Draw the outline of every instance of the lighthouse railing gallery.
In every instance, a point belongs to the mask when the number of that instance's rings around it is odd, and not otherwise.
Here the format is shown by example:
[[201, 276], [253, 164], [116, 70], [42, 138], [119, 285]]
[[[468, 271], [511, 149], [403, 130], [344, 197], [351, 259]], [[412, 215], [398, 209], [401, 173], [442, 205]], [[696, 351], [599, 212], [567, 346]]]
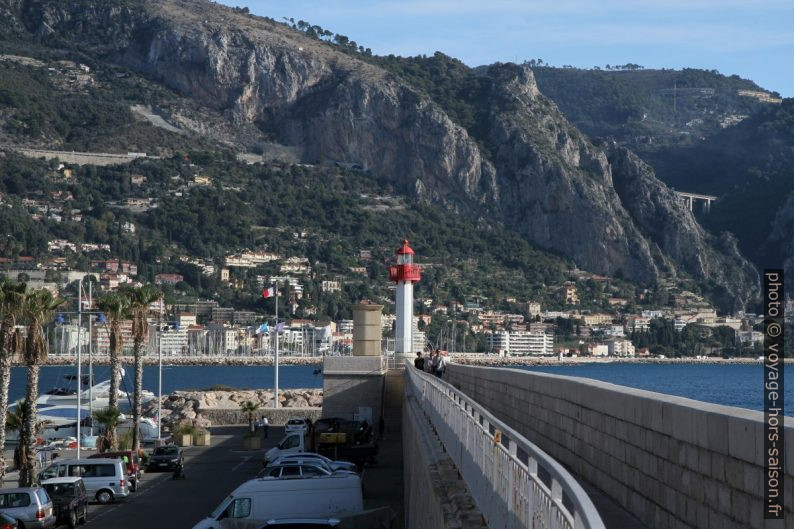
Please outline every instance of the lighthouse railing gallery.
[[551, 457], [478, 404], [446, 382], [406, 365], [406, 398], [414, 398], [435, 430], [446, 451], [452, 459], [483, 516], [488, 528], [604, 529], [604, 525], [590, 498], [570, 473]]

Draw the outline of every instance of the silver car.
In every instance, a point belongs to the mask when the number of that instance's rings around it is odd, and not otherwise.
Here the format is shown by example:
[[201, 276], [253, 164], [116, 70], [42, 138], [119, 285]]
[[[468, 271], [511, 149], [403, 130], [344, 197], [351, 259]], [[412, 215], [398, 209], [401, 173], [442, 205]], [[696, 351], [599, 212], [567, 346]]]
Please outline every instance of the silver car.
[[354, 463], [338, 460], [333, 460], [325, 456], [319, 454], [306, 452], [299, 452], [281, 456], [268, 463], [271, 465], [280, 463], [287, 460], [322, 461], [331, 471], [344, 470], [352, 472], [357, 472], [357, 467]]
[[55, 526], [56, 519], [52, 502], [44, 488], [34, 487], [21, 488], [0, 489], [0, 511], [11, 517], [20, 521], [26, 529], [51, 528]]
[[[257, 476], [261, 478], [268, 478], [293, 479], [308, 478], [322, 476], [329, 476], [336, 473], [329, 469], [319, 462], [313, 461], [307, 461], [291, 460], [265, 467]], [[339, 473], [346, 473], [343, 470]]]

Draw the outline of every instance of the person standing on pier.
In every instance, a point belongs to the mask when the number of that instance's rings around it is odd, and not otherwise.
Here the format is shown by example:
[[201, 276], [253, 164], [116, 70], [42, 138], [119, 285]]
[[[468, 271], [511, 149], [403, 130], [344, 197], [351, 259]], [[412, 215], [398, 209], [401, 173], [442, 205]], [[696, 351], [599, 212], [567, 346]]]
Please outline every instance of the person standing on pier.
[[436, 354], [436, 367], [435, 374], [438, 378], [442, 378], [443, 375], [446, 368], [446, 359], [444, 355], [443, 356], [439, 350]]
[[415, 368], [421, 371], [424, 371], [425, 367], [425, 360], [422, 356], [422, 352], [420, 351], [418, 352], [417, 353], [417, 357], [414, 362], [414, 364]]

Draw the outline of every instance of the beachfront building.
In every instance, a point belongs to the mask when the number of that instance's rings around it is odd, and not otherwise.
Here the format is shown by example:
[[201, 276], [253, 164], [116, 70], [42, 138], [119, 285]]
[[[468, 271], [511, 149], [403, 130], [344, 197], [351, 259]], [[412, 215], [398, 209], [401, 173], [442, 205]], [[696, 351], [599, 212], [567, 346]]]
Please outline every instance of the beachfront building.
[[615, 338], [607, 342], [608, 354], [610, 356], [618, 356], [620, 357], [635, 356], [635, 347], [631, 341], [629, 340]]
[[541, 332], [521, 331], [494, 331], [487, 333], [487, 342], [490, 349], [495, 352], [508, 356], [553, 356], [553, 336], [549, 334]]

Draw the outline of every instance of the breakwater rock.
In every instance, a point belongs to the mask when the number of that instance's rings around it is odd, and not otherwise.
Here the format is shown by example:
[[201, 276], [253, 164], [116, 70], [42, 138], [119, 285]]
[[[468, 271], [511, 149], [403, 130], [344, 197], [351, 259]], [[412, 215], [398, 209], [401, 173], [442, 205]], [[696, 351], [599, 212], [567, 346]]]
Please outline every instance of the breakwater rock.
[[[490, 366], [495, 367], [534, 366], [572, 366], [596, 363], [600, 364], [627, 363], [652, 365], [702, 364], [707, 365], [720, 364], [724, 365], [759, 364], [763, 361], [755, 358], [732, 358], [728, 359], [716, 357], [696, 358], [687, 357], [677, 358], [649, 358], [611, 357], [607, 358], [599, 357], [580, 357], [572, 358], [566, 357], [562, 359], [555, 357], [503, 357], [492, 355], [454, 355], [449, 359], [453, 362], [465, 365]], [[788, 358], [783, 360], [787, 364], [794, 363], [794, 359]]]
[[[322, 405], [322, 389], [286, 389], [279, 392], [279, 408], [274, 408], [274, 396], [272, 390], [267, 389], [249, 390], [210, 390], [177, 391], [162, 397], [162, 424], [170, 429], [182, 424], [193, 425], [197, 427], [206, 427], [218, 424], [246, 424], [249, 416], [239, 408], [243, 402], [251, 401], [260, 408], [253, 413], [258, 419], [265, 415], [272, 425], [283, 425], [289, 417], [307, 417], [314, 420], [320, 416]], [[144, 405], [144, 416], [156, 416], [158, 405], [157, 398]]]

